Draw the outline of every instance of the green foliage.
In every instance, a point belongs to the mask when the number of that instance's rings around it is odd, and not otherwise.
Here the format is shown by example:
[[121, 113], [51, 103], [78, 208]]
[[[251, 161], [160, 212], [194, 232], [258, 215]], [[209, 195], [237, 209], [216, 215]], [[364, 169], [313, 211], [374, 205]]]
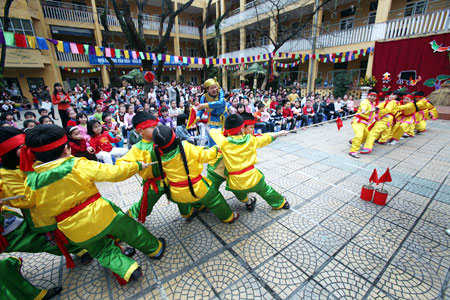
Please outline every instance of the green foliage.
[[450, 75], [439, 75], [435, 78], [439, 81], [450, 79]]
[[352, 80], [351, 74], [347, 71], [340, 71], [335, 74], [334, 79], [334, 88], [333, 93], [334, 97], [342, 97], [346, 94], [347, 94], [348, 89]]
[[422, 84], [428, 87], [434, 87], [435, 83], [436, 83], [436, 79], [435, 78], [432, 78], [428, 79]]
[[323, 78], [321, 77], [317, 77], [315, 81], [316, 85], [321, 85], [323, 81]]

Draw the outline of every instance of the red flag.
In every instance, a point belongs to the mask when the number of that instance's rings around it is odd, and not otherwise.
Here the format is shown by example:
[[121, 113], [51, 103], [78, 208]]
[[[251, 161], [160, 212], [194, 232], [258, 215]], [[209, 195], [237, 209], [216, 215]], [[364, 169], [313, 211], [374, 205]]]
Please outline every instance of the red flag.
[[338, 130], [342, 129], [340, 128], [343, 127], [343, 123], [341, 119], [340, 118], [339, 116], [336, 120], [336, 122]]
[[388, 167], [386, 171], [379, 179], [379, 183], [392, 182], [392, 180], [389, 169]]
[[27, 46], [26, 38], [24, 34], [19, 34], [15, 33], [14, 35], [16, 44], [17, 47], [21, 47], [26, 48]]
[[151, 71], [147, 71], [144, 76], [144, 78], [148, 83], [152, 83], [153, 82], [155, 78], [155, 74]]
[[186, 126], [187, 129], [191, 128], [192, 126], [196, 124], [197, 120], [197, 112], [195, 108], [193, 107], [191, 107], [189, 116], [187, 125]]
[[379, 182], [377, 171], [375, 168], [374, 170], [370, 178], [369, 177], [369, 182], [378, 184]]

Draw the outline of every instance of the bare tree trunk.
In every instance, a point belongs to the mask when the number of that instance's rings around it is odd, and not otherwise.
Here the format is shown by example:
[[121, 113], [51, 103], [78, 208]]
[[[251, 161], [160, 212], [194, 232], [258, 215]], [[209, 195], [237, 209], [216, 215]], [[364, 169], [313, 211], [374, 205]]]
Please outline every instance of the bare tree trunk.
[[[109, 0], [106, 0], [104, 10], [101, 16], [100, 17], [100, 22], [104, 29], [102, 32], [102, 47], [106, 47], [111, 33], [108, 26], [107, 21], [107, 16], [109, 8]], [[111, 78], [113, 85], [114, 86], [118, 84], [119, 84], [116, 70], [114, 61], [110, 58], [105, 56], [106, 60], [110, 63], [112, 75]]]
[[[9, 17], [9, 13], [13, 0], [6, 0], [4, 10], [4, 22], [3, 27], [5, 31], [7, 31], [10, 23], [11, 21]], [[5, 69], [6, 59], [6, 49], [7, 47], [5, 42], [2, 46], [1, 52], [0, 67], [0, 75], [3, 75]]]

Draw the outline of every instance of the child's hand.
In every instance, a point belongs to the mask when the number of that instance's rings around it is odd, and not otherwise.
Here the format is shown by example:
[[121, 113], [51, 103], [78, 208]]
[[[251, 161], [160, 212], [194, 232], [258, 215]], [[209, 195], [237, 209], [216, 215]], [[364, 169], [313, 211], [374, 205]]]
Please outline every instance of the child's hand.
[[95, 152], [94, 148], [90, 147], [87, 147], [87, 152], [91, 154], [94, 154]]
[[282, 130], [278, 132], [277, 136], [284, 136], [288, 135], [288, 132], [286, 130]]
[[142, 165], [142, 170], [143, 170], [151, 166], [153, 164], [151, 163], [145, 163], [141, 161], [140, 160], [140, 164]]
[[119, 135], [116, 136], [116, 137], [119, 141], [119, 143], [122, 139], [123, 138]]

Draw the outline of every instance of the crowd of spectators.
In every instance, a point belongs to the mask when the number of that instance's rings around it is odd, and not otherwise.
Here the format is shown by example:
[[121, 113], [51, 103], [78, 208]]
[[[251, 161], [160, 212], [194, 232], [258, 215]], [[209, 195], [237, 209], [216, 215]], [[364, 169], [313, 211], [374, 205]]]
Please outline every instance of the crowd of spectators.
[[[74, 154], [111, 163], [115, 158], [124, 154], [128, 148], [139, 141], [140, 137], [133, 128], [132, 119], [137, 112], [144, 111], [154, 114], [161, 124], [172, 127], [181, 139], [199, 145], [207, 145], [208, 137], [206, 126], [208, 119], [207, 110], [193, 128], [186, 129], [191, 107], [199, 104], [200, 97], [206, 92], [202, 85], [182, 84], [173, 81], [169, 83], [160, 82], [155, 84], [146, 92], [143, 86], [132, 86], [100, 88], [96, 86], [77, 85], [66, 92], [61, 84], [55, 84], [53, 88], [47, 87], [32, 91], [34, 107], [38, 113], [29, 110], [24, 113], [25, 121], [20, 125], [17, 121], [21, 120], [21, 109], [31, 109], [31, 106], [18, 105], [16, 100], [6, 94], [2, 95], [0, 106], [1, 112], [1, 124], [18, 127], [22, 126], [23, 130], [28, 130], [39, 124], [52, 124], [60, 117], [62, 126], [66, 128]], [[249, 86], [244, 85], [239, 89], [225, 94], [228, 114], [252, 113], [257, 119], [255, 129], [261, 133], [288, 130], [319, 124], [327, 120], [354, 113], [354, 105], [352, 97], [335, 98], [331, 95], [326, 97], [311, 94], [302, 96], [296, 88], [295, 83], [292, 88], [280, 88], [276, 90], [251, 90]]]

